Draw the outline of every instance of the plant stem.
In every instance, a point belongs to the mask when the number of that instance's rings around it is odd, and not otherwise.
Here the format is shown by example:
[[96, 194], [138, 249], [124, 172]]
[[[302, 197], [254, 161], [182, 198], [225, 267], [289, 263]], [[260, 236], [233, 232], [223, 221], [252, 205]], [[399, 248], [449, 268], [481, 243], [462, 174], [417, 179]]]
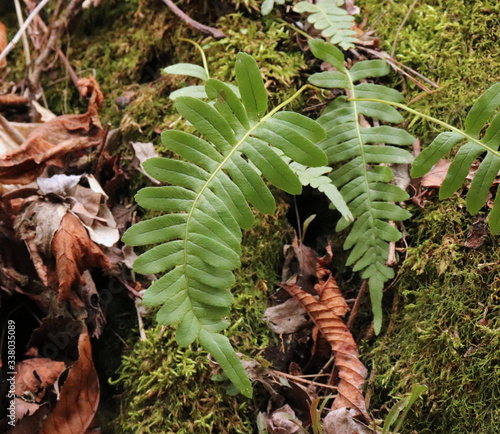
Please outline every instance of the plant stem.
[[403, 104], [378, 99], [366, 98], [354, 98], [352, 99], [348, 98], [348, 101], [371, 102], [377, 102], [393, 106], [401, 109], [427, 120], [442, 126], [448, 129], [461, 135], [466, 139], [480, 146], [486, 151], [490, 152], [494, 155], [500, 158], [500, 152], [492, 149], [478, 139], [471, 136], [465, 132], [445, 122], [431, 116], [422, 113], [410, 108]]
[[203, 63], [204, 68], [207, 74], [207, 77], [210, 78], [210, 75], [208, 67], [207, 59], [203, 49], [198, 43], [190, 39], [184, 38], [179, 38], [179, 40], [188, 42], [195, 46], [199, 51], [201, 55]]

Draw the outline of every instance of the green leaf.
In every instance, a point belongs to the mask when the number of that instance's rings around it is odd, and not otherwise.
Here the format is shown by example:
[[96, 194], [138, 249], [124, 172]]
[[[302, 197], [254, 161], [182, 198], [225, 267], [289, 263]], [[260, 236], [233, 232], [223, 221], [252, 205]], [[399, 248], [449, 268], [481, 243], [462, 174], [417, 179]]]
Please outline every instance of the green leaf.
[[209, 78], [207, 73], [204, 68], [198, 65], [186, 63], [179, 63], [166, 67], [163, 71], [167, 74], [185, 75], [193, 77], [198, 78], [205, 81]]
[[189, 86], [182, 88], [170, 93], [169, 98], [174, 101], [178, 98], [186, 96], [196, 98], [207, 98], [204, 86], [196, 86], [192, 85], [194, 86]]
[[267, 93], [258, 67], [255, 61], [250, 55], [240, 52], [237, 56], [235, 68], [236, 77], [242, 100], [248, 114], [249, 119], [254, 122], [257, 122], [258, 118], [264, 115], [267, 109]]
[[352, 81], [354, 82], [358, 81], [362, 79], [374, 77], [381, 77], [389, 74], [390, 70], [389, 64], [384, 60], [381, 59], [377, 60], [369, 60], [355, 63], [349, 72]]
[[241, 362], [234, 352], [228, 339], [224, 336], [219, 334], [206, 332], [203, 329], [200, 334], [200, 343], [205, 350], [209, 352], [220, 365], [223, 368], [224, 372], [234, 385], [240, 390], [242, 394], [249, 398], [252, 398], [252, 388], [251, 383]]
[[312, 53], [315, 57], [328, 63], [332, 65], [336, 68], [341, 72], [345, 72], [346, 70], [344, 63], [344, 57], [342, 53], [339, 49], [332, 45], [320, 39], [315, 39], [307, 41]]
[[475, 136], [478, 135], [486, 123], [500, 106], [500, 83], [497, 83], [492, 86], [478, 99], [469, 112], [465, 121], [465, 130], [467, 134]]

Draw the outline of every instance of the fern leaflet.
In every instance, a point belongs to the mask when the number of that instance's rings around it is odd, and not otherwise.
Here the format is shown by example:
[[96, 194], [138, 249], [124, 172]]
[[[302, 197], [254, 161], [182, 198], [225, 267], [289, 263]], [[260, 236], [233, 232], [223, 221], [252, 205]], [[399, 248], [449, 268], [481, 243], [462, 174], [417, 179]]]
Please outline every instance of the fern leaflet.
[[220, 333], [229, 325], [225, 320], [233, 300], [230, 290], [235, 281], [232, 271], [239, 266], [241, 250], [241, 229], [250, 228], [255, 220], [248, 202], [261, 212], [272, 213], [275, 208], [274, 198], [261, 177], [260, 172], [273, 184], [291, 194], [300, 194], [302, 186], [298, 178], [271, 146], [277, 147], [287, 156], [306, 166], [324, 166], [327, 162], [326, 154], [313, 143], [324, 140], [325, 132], [317, 122], [299, 114], [280, 110], [299, 95], [303, 89], [267, 114], [267, 94], [258, 66], [251, 56], [239, 52], [236, 64], [236, 77], [241, 100], [226, 84], [209, 78], [204, 87], [207, 97], [213, 101], [213, 105], [192, 97], [177, 97], [175, 105], [180, 114], [198, 130], [204, 139], [184, 132], [171, 130], [162, 133], [162, 140], [166, 147], [183, 159], [152, 158], [144, 163], [145, 170], [153, 177], [170, 185], [159, 187], [147, 187], [138, 192], [136, 200], [144, 208], [168, 211], [166, 215], [141, 222], [131, 227], [123, 237], [124, 242], [134, 246], [161, 243], [140, 256], [134, 264], [134, 270], [144, 274], [167, 272], [150, 286], [144, 296], [144, 304], [152, 306], [160, 306], [157, 316], [159, 323], [177, 325], [176, 340], [183, 347], [197, 340], [223, 368], [227, 376], [244, 395], [251, 396], [251, 384], [227, 337]]
[[[451, 164], [439, 192], [440, 198], [446, 198], [452, 195], [461, 187], [469, 173], [471, 165], [482, 153], [487, 152], [475, 174], [467, 195], [467, 209], [474, 216], [486, 203], [490, 189], [500, 170], [500, 154], [498, 150], [500, 143], [500, 114], [498, 110], [500, 106], [500, 82], [492, 86], [478, 99], [469, 112], [465, 120], [465, 132], [435, 119], [426, 116], [429, 120], [439, 123], [452, 131], [440, 133], [427, 148], [416, 158], [411, 172], [414, 177], [421, 177], [430, 170], [433, 165], [443, 158], [455, 147], [461, 145]], [[498, 191], [488, 220], [491, 232], [495, 234], [500, 231], [500, 195]], [[490, 119], [491, 121], [483, 133], [482, 132]]]
[[338, 45], [345, 50], [351, 49], [358, 40], [356, 36], [356, 32], [353, 28], [355, 23], [353, 16], [348, 14], [346, 10], [340, 7], [344, 4], [344, 0], [318, 0], [315, 4], [305, 1], [299, 2], [293, 9], [299, 13], [309, 13], [307, 21], [313, 24], [315, 28], [322, 31], [321, 35], [328, 40], [331, 44]]
[[[354, 271], [362, 271], [362, 277], [369, 280], [369, 285], [376, 333], [380, 332], [382, 315], [381, 304], [384, 283], [395, 276], [393, 270], [386, 265], [389, 251], [389, 243], [401, 239], [401, 233], [390, 224], [388, 220], [400, 221], [408, 218], [411, 214], [394, 203], [408, 199], [408, 194], [390, 182], [394, 176], [387, 164], [396, 163], [411, 163], [412, 157], [408, 151], [394, 146], [376, 146], [382, 143], [401, 146], [411, 144], [416, 140], [404, 130], [385, 125], [368, 128], [360, 125], [360, 115], [388, 123], [400, 123], [403, 119], [396, 109], [381, 102], [358, 102], [350, 99], [377, 97], [389, 101], [401, 102], [403, 98], [399, 92], [380, 85], [354, 82], [370, 77], [380, 77], [389, 73], [389, 66], [384, 60], [371, 60], [358, 62], [349, 71], [344, 65], [344, 57], [337, 48], [320, 40], [311, 40], [309, 44], [312, 52], [316, 57], [333, 65], [338, 70], [313, 74], [308, 81], [319, 87], [346, 89], [349, 99], [344, 96], [337, 97], [322, 114], [318, 121], [326, 130], [327, 138], [318, 145], [325, 151], [330, 164], [343, 164], [330, 175], [335, 185], [339, 188], [355, 219], [354, 223], [344, 245], [345, 249], [352, 249], [347, 261], [347, 265], [353, 265]], [[339, 231], [349, 226], [350, 222], [343, 217], [336, 226]]]

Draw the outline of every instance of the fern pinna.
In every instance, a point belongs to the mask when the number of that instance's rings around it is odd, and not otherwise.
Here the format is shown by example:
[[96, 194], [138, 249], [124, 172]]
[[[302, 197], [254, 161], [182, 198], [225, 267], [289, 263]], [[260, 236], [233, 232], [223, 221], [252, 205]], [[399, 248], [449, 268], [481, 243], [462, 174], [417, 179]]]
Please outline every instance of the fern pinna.
[[247, 396], [252, 396], [251, 384], [241, 363], [231, 346], [228, 338], [220, 333], [229, 325], [225, 320], [233, 300], [230, 290], [236, 281], [232, 271], [240, 265], [241, 229], [250, 228], [255, 220], [248, 202], [261, 212], [274, 213], [275, 200], [259, 173], [271, 183], [291, 194], [300, 194], [302, 187], [300, 180], [270, 145], [274, 146], [299, 163], [309, 166], [324, 166], [327, 162], [326, 154], [313, 143], [323, 140], [326, 133], [317, 122], [299, 114], [280, 110], [296, 97], [300, 91], [267, 114], [267, 94], [258, 66], [251, 56], [241, 53], [237, 57], [235, 69], [240, 98], [224, 83], [210, 78], [205, 85], [206, 95], [213, 101], [213, 105], [192, 97], [177, 97], [174, 103], [181, 115], [197, 129], [204, 139], [181, 131], [168, 130], [162, 134], [163, 145], [183, 159], [152, 158], [144, 163], [144, 168], [151, 176], [170, 185], [158, 187], [147, 187], [138, 192], [136, 200], [144, 208], [168, 211], [166, 215], [141, 222], [131, 227], [123, 237], [124, 242], [134, 246], [161, 243], [140, 256], [134, 264], [134, 270], [144, 274], [167, 272], [149, 287], [142, 299], [147, 306], [160, 306], [157, 317], [160, 324], [177, 324], [176, 340], [183, 347], [197, 340], [219, 363], [230, 380]]
[[[366, 78], [383, 76], [389, 73], [389, 66], [384, 60], [369, 60], [355, 63], [349, 71], [344, 65], [344, 56], [337, 48], [320, 40], [312, 40], [309, 44], [312, 52], [316, 57], [334, 66], [337, 70], [313, 74], [309, 80], [313, 85], [325, 88], [340, 88], [346, 90], [347, 96], [339, 96], [327, 107], [318, 120], [325, 130], [327, 138], [318, 144], [327, 155], [329, 164], [339, 166], [330, 176], [347, 203], [355, 219], [344, 245], [345, 249], [352, 249], [347, 262], [356, 271], [361, 271], [363, 279], [368, 279], [373, 310], [375, 332], [380, 332], [382, 315], [381, 302], [384, 283], [394, 277], [394, 271], [386, 264], [389, 252], [389, 243], [401, 239], [401, 233], [388, 222], [406, 220], [411, 214], [394, 203], [408, 199], [407, 193], [390, 182], [394, 176], [387, 163], [411, 163], [412, 157], [408, 151], [391, 145], [412, 145], [416, 139], [404, 130], [387, 125], [368, 127], [361, 125], [361, 116], [379, 120], [385, 123], [399, 123], [404, 120], [396, 109], [384, 103], [370, 101], [356, 102], [353, 98], [376, 98], [399, 103], [404, 99], [398, 91], [379, 85], [366, 83], [354, 84]], [[349, 226], [351, 222], [342, 217], [337, 226], [339, 231]]]

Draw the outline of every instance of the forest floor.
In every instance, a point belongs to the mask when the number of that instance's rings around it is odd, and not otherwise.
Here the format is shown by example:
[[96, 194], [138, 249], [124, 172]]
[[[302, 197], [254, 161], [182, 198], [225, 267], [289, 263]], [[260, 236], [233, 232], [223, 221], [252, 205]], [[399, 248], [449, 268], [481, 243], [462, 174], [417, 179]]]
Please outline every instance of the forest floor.
[[[316, 283], [316, 259], [333, 250], [333, 260], [325, 268], [352, 312], [345, 319], [367, 373], [362, 395], [368, 414], [380, 433], [390, 410], [407, 398], [416, 384], [428, 387], [407, 413], [402, 433], [496, 433], [500, 413], [500, 309], [500, 247], [485, 225], [492, 200], [474, 217], [466, 211], [467, 184], [449, 199], [439, 200], [440, 174], [412, 192], [404, 205], [413, 216], [398, 227], [405, 237], [397, 243], [396, 275], [384, 289], [382, 333], [374, 334], [370, 299], [361, 276], [346, 265], [345, 233], [334, 231], [341, 214], [329, 208], [329, 199], [308, 186], [299, 197], [272, 188], [278, 206], [272, 216], [255, 211], [256, 225], [243, 232], [241, 267], [235, 273], [234, 301], [227, 336], [245, 360], [255, 386], [253, 400], [239, 394], [214, 362], [196, 343], [184, 349], [176, 344], [174, 328], [156, 324], [155, 311], [140, 304], [143, 291], [153, 279], [133, 273], [132, 263], [143, 250], [125, 246], [120, 239], [129, 225], [161, 214], [141, 209], [133, 199], [138, 190], [154, 183], [141, 166], [149, 156], [173, 156], [161, 140], [161, 132], [171, 129], [194, 131], [178, 113], [168, 95], [182, 87], [200, 84], [200, 79], [162, 73], [165, 67], [179, 63], [203, 64], [196, 42], [205, 54], [211, 78], [234, 83], [236, 55], [240, 50], [253, 56], [260, 68], [272, 108], [293, 95], [320, 66], [308, 49], [304, 31], [319, 36], [311, 26], [296, 30], [306, 20], [291, 9], [298, 1], [277, 2], [270, 14], [262, 16], [260, 0], [184, 0], [176, 4], [197, 23], [193, 28], [173, 13], [166, 0], [105, 0], [61, 2], [50, 0], [34, 21], [27, 37], [31, 58], [30, 65], [21, 39], [0, 67], [0, 189], [0, 343], [1, 347], [0, 432], [21, 433], [177, 433], [336, 432], [321, 419], [330, 411], [339, 378], [331, 350], [297, 304], [285, 311], [268, 311], [290, 298], [280, 284], [305, 267], [301, 254], [314, 261], [309, 277]], [[345, 52], [349, 65], [383, 52], [419, 74], [411, 78], [396, 71], [376, 82], [399, 90], [414, 109], [461, 128], [472, 103], [494, 83], [500, 82], [500, 5], [492, 1], [419, 1], [357, 0], [356, 28], [364, 42]], [[310, 90], [286, 108], [316, 119], [330, 94]], [[0, 43], [12, 40], [19, 28], [14, 0], [0, 3]], [[440, 129], [429, 122], [407, 116], [404, 125], [424, 149]], [[15, 427], [9, 424], [9, 342], [15, 326]], [[347, 414], [336, 430], [374, 432]], [[317, 215], [294, 250], [294, 238], [310, 215]], [[223, 33], [214, 36], [200, 32], [199, 22]], [[47, 25], [55, 44], [47, 49]], [[24, 1], [30, 11], [38, 2]]]

